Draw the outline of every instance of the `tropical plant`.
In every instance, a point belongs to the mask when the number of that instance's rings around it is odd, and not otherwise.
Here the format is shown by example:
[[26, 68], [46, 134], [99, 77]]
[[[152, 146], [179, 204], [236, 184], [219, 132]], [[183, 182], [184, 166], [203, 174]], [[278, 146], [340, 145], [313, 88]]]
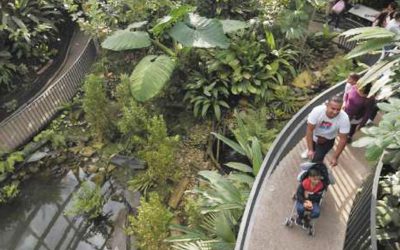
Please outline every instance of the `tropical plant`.
[[84, 31], [96, 37], [103, 38], [114, 30], [125, 26], [130, 23], [146, 19], [150, 20], [155, 19], [168, 13], [173, 7], [177, 5], [174, 1], [166, 0], [137, 0], [133, 1], [125, 0], [110, 0], [106, 1], [88, 0], [64, 0], [64, 5], [70, 14], [73, 20], [77, 22]]
[[60, 131], [56, 131], [55, 129], [50, 128], [40, 132], [37, 136], [35, 136], [33, 140], [36, 142], [45, 141], [50, 141], [52, 146], [56, 149], [60, 149], [65, 147], [67, 145], [66, 142], [66, 137]]
[[262, 6], [259, 0], [219, 0], [215, 1], [207, 0], [196, 0], [197, 11], [203, 16], [211, 18], [215, 17], [231, 19], [239, 19], [246, 20], [259, 16]]
[[325, 82], [331, 85], [333, 85], [347, 78], [348, 75], [352, 72], [360, 72], [366, 68], [367, 66], [355, 60], [347, 60], [344, 56], [340, 54], [329, 60], [326, 67], [321, 71], [321, 76], [317, 80], [320, 81]]
[[197, 203], [201, 212], [204, 216], [202, 221], [199, 226], [186, 227], [184, 226], [172, 225], [171, 229], [182, 232], [184, 234], [168, 238], [168, 241], [173, 243], [174, 249], [233, 249], [235, 244], [237, 230], [250, 190], [254, 178], [242, 173], [232, 173], [228, 176], [224, 176], [212, 171], [201, 171], [199, 174], [204, 184], [190, 192], [197, 195]]
[[263, 159], [263, 153], [261, 150], [261, 146], [258, 138], [249, 134], [246, 126], [240, 116], [236, 115], [236, 128], [231, 131], [234, 135], [236, 142], [220, 134], [212, 132], [213, 135], [235, 151], [240, 154], [246, 156], [251, 163], [251, 167], [244, 163], [234, 162], [229, 162], [225, 164], [227, 166], [231, 168], [245, 172], [252, 172], [256, 176], [261, 166]]
[[142, 145], [143, 145], [143, 149], [138, 152], [139, 158], [145, 161], [147, 165], [147, 170], [144, 172], [137, 175], [128, 183], [131, 188], [135, 190], [139, 190], [145, 193], [151, 188], [158, 188], [157, 190], [161, 192], [168, 192], [165, 187], [167, 186], [167, 182], [170, 181], [174, 182], [178, 179], [180, 172], [175, 165], [175, 153], [179, 137], [177, 136], [168, 136], [165, 122], [162, 116], [154, 116], [148, 120], [147, 124], [145, 124], [147, 136], [144, 137]]
[[235, 111], [234, 116], [237, 117], [232, 130], [236, 132], [234, 133], [239, 133], [240, 127], [244, 126], [247, 139], [248, 138], [255, 137], [259, 139], [261, 146], [261, 152], [267, 152], [270, 146], [274, 140], [279, 131], [276, 125], [272, 128], [267, 127], [268, 122], [269, 108], [263, 106], [259, 108], [249, 108], [243, 111], [239, 112]]
[[[391, 31], [378, 27], [365, 27], [361, 28], [356, 28], [347, 31], [341, 34], [349, 39], [347, 41], [357, 41], [357, 45], [347, 56], [347, 58], [352, 58], [368, 54], [377, 54], [382, 53], [382, 48], [385, 46], [390, 45], [394, 47], [399, 44], [400, 37]], [[398, 67], [400, 60], [399, 51], [396, 49], [392, 49], [390, 53], [386, 52], [386, 56], [368, 69], [368, 70], [358, 82], [359, 87], [363, 87], [370, 83], [374, 83], [369, 93], [369, 96], [373, 96], [382, 89], [386, 87], [390, 89], [396, 90], [398, 86], [399, 82], [394, 80], [390, 77], [382, 77], [382, 75], [391, 75]], [[385, 90], [385, 92], [393, 92], [389, 91]]]
[[399, 242], [400, 238], [400, 171], [397, 172], [389, 174], [380, 178], [379, 185], [379, 190], [376, 211], [376, 218], [377, 224], [376, 226], [377, 238], [380, 244], [387, 247], [387, 249], [395, 249], [389, 246]]
[[109, 117], [110, 113], [108, 109], [108, 99], [107, 99], [104, 87], [104, 78], [93, 74], [89, 74], [86, 78], [84, 85], [84, 90], [85, 94], [83, 100], [83, 109], [85, 113], [87, 121], [91, 124], [91, 128], [93, 133], [97, 138], [100, 141], [104, 140], [110, 132], [110, 125], [111, 125]]
[[57, 31], [55, 24], [63, 21], [61, 11], [62, 5], [56, 1], [48, 1], [44, 0], [40, 1], [18, 0], [13, 0], [9, 1], [0, 1], [1, 16], [0, 37], [4, 39], [0, 45], [0, 49], [5, 48], [9, 48], [12, 53], [18, 58], [29, 56], [38, 46], [51, 43], [51, 38], [54, 38]]
[[285, 36], [289, 40], [301, 40], [305, 39], [309, 31], [307, 30], [310, 17], [306, 10], [307, 2], [302, 0], [295, 0], [295, 9], [287, 9], [282, 12], [279, 17], [278, 21], [281, 31]]
[[2, 157], [4, 158], [0, 160], [0, 179], [4, 179], [5, 176], [9, 173], [10, 173], [14, 172], [15, 166], [16, 164], [24, 161], [24, 157], [25, 157], [24, 153], [20, 151], [16, 151], [11, 153], [8, 155]]
[[366, 135], [351, 144], [356, 147], [367, 147], [365, 155], [368, 160], [378, 160], [382, 154], [386, 149], [387, 153], [384, 158], [384, 161], [390, 163], [394, 166], [398, 166], [400, 162], [400, 99], [396, 98], [390, 98], [388, 103], [378, 103], [378, 107], [385, 113], [380, 121], [378, 126], [365, 127], [360, 130]]
[[260, 44], [256, 28], [245, 32], [239, 32], [233, 35], [231, 45], [227, 50], [217, 50], [199, 51], [200, 62], [190, 71], [189, 80], [185, 87], [186, 90], [185, 99], [190, 101], [194, 108], [194, 113], [197, 117], [200, 113], [203, 117], [212, 112], [217, 119], [220, 120], [222, 111], [228, 109], [232, 106], [228, 101], [232, 95], [241, 96], [254, 96], [256, 99], [268, 102], [278, 101], [280, 105], [289, 106], [290, 102], [280, 102], [280, 98], [283, 91], [287, 88], [282, 85], [291, 78], [295, 76], [296, 72], [292, 64], [296, 63], [296, 58], [297, 52], [288, 46], [277, 48], [278, 43], [271, 32], [264, 29], [260, 35], [265, 36], [265, 42]]
[[103, 206], [105, 202], [103, 195], [102, 195], [100, 187], [93, 183], [88, 181], [82, 183], [78, 191], [73, 195], [72, 200], [72, 205], [65, 212], [66, 215], [73, 216], [83, 216], [89, 219], [94, 219], [100, 216], [102, 213]]
[[0, 204], [7, 203], [11, 201], [13, 199], [18, 196], [19, 192], [19, 188], [18, 190], [19, 184], [17, 183], [11, 183], [11, 184], [3, 186], [0, 190]]
[[131, 84], [131, 91], [134, 98], [139, 101], [145, 101], [155, 96], [163, 87], [168, 81], [175, 67], [177, 57], [179, 49], [175, 52], [160, 42], [160, 38], [163, 34], [167, 35], [175, 41], [183, 46], [188, 47], [211, 48], [215, 47], [226, 48], [229, 46], [229, 41], [225, 34], [245, 27], [241, 22], [221, 21], [202, 17], [190, 12], [193, 7], [184, 5], [171, 11], [169, 16], [163, 18], [147, 32], [143, 31], [138, 31], [148, 22], [141, 22], [133, 23], [123, 30], [118, 30], [105, 39], [101, 46], [104, 48], [117, 51], [135, 49], [148, 47], [152, 44], [159, 49], [168, 55], [148, 55], [140, 61], [130, 76]]
[[147, 201], [143, 196], [141, 199], [141, 203], [138, 209], [138, 213], [137, 217], [131, 216], [128, 217], [129, 221], [129, 224], [126, 229], [127, 235], [136, 235], [137, 244], [140, 249], [159, 250], [169, 249], [168, 246], [164, 240], [168, 237], [169, 233], [168, 226], [174, 215], [162, 204], [162, 201], [159, 196], [155, 193], [150, 193]]
[[[185, 94], [184, 101], [188, 100], [193, 106], [193, 111], [195, 116], [199, 116], [206, 117], [206, 115], [210, 113], [211, 109], [217, 120], [220, 120], [223, 107], [224, 108], [230, 108], [229, 104], [226, 102], [229, 96], [229, 81], [228, 74], [225, 74], [225, 72], [219, 71], [214, 74], [212, 72], [208, 72], [204, 74], [197, 71], [192, 71], [189, 76], [190, 82], [185, 85], [186, 94]], [[206, 65], [202, 64], [203, 72], [208, 70]]]

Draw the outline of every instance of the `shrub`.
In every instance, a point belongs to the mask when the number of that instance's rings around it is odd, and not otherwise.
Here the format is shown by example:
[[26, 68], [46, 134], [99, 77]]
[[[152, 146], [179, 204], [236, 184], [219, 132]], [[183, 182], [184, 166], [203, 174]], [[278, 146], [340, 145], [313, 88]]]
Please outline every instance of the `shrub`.
[[109, 118], [109, 114], [108, 101], [104, 88], [104, 80], [102, 77], [91, 74], [87, 76], [84, 85], [84, 90], [85, 94], [83, 100], [83, 108], [86, 116], [86, 120], [90, 123], [93, 134], [95, 134], [100, 141], [107, 137], [110, 132], [111, 125], [111, 121]]
[[18, 188], [19, 184], [17, 183], [13, 183], [3, 187], [0, 190], [0, 204], [6, 203], [9, 202], [19, 194], [19, 190]]
[[390, 242], [399, 242], [400, 238], [400, 171], [381, 177], [379, 184], [379, 195], [377, 203], [376, 213], [377, 219], [377, 236], [379, 243], [383, 245], [387, 245], [387, 249], [392, 249], [390, 246]]
[[10, 173], [14, 172], [14, 168], [16, 163], [21, 162], [24, 160], [24, 155], [22, 152], [18, 151], [17, 151], [10, 154], [2, 160], [0, 160], [0, 178], [5, 176], [9, 173]]
[[134, 177], [134, 179], [129, 182], [130, 187], [136, 190], [147, 192], [150, 187], [158, 187], [161, 191], [165, 191], [167, 186], [167, 181], [176, 181], [180, 175], [180, 171], [175, 164], [175, 154], [179, 139], [177, 136], [171, 137], [167, 135], [167, 130], [165, 122], [161, 116], [155, 116], [149, 120], [146, 126], [146, 131], [148, 134], [143, 143], [143, 149], [138, 152], [138, 156], [147, 163], [147, 170], [139, 175]]
[[66, 215], [75, 216], [83, 216], [89, 219], [93, 219], [96, 218], [102, 214], [102, 210], [104, 203], [103, 197], [101, 193], [101, 189], [92, 182], [86, 181], [81, 186], [77, 192], [73, 196], [72, 201], [72, 205], [65, 213]]
[[151, 193], [150, 192], [148, 202], [142, 196], [141, 201], [141, 205], [138, 209], [138, 215], [136, 219], [134, 216], [129, 216], [129, 225], [125, 231], [130, 235], [136, 235], [137, 243], [140, 249], [153, 250], [161, 250], [168, 249], [167, 245], [164, 241], [168, 236], [169, 232], [168, 227], [173, 215], [162, 203], [160, 197], [155, 193]]
[[345, 59], [343, 55], [337, 55], [327, 63], [327, 67], [321, 72], [322, 74], [321, 78], [318, 80], [323, 81], [324, 81], [331, 85], [333, 85], [347, 78], [348, 74], [352, 72], [358, 72], [362, 71], [365, 67], [361, 64], [358, 63], [354, 61]]

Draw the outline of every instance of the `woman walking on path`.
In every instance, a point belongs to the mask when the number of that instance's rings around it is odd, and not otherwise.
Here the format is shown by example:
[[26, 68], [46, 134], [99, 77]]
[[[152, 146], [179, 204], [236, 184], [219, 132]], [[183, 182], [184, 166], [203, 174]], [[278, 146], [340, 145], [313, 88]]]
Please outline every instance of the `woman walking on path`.
[[356, 85], [352, 86], [352, 88], [345, 94], [344, 101], [344, 111], [348, 114], [351, 124], [350, 131], [348, 135], [348, 142], [352, 142], [352, 137], [356, 131], [363, 127], [366, 123], [370, 117], [374, 107], [375, 103], [375, 98], [373, 97], [367, 98], [368, 94], [371, 87], [371, 83], [363, 88], [360, 88]]

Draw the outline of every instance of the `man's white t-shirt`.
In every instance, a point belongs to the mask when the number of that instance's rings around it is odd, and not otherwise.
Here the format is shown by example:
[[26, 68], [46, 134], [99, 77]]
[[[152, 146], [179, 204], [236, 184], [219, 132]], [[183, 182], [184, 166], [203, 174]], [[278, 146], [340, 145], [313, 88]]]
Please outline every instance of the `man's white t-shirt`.
[[335, 139], [338, 133], [345, 134], [349, 133], [350, 129], [350, 123], [348, 115], [342, 110], [340, 112], [337, 116], [333, 118], [329, 118], [326, 114], [326, 110], [327, 108], [325, 104], [323, 104], [314, 108], [309, 115], [307, 121], [311, 124], [316, 125], [313, 134], [313, 139], [316, 143], [317, 139], [317, 136], [321, 136], [325, 138], [330, 140]]

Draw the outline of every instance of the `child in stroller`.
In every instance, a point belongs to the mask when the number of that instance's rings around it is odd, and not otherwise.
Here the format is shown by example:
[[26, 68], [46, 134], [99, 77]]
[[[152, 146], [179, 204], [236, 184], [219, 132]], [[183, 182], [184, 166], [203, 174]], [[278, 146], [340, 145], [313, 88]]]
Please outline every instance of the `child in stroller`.
[[[315, 231], [312, 219], [318, 218], [320, 214], [320, 206], [323, 195], [329, 183], [328, 172], [326, 166], [321, 163], [307, 163], [302, 165], [303, 171], [299, 174], [298, 179], [300, 183], [294, 196], [295, 202], [290, 215], [285, 221], [285, 225], [291, 227], [294, 223], [301, 226], [308, 231], [309, 235], [314, 235]], [[297, 215], [293, 214], [296, 209]]]
[[296, 208], [298, 215], [295, 221], [297, 225], [303, 225], [307, 228], [310, 227], [310, 220], [319, 217], [320, 213], [320, 206], [319, 206], [323, 191], [324, 191], [324, 185], [321, 179], [320, 171], [316, 168], [310, 168], [307, 174], [301, 182], [297, 189], [296, 196]]

